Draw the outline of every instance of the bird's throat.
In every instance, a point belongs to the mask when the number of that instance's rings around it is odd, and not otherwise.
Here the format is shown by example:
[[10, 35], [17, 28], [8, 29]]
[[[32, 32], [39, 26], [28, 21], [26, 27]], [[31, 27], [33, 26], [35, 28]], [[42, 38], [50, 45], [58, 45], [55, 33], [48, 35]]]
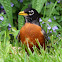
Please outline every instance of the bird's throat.
[[40, 23], [38, 19], [34, 20], [30, 18], [25, 18], [25, 23], [30, 23], [35, 24], [40, 26]]

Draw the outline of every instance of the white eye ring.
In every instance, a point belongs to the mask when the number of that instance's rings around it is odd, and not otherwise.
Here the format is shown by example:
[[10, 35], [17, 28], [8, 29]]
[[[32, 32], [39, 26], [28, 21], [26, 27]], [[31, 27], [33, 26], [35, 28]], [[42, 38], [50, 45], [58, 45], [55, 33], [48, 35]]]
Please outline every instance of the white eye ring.
[[34, 11], [32, 10], [30, 11], [29, 12], [29, 13], [32, 12], [32, 14], [29, 14], [30, 16], [34, 14]]

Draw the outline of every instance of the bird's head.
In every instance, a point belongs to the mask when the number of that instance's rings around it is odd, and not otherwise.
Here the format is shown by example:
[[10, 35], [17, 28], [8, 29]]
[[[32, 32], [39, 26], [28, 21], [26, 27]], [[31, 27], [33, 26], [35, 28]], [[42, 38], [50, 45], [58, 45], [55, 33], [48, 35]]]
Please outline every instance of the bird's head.
[[39, 19], [39, 15], [37, 11], [34, 9], [32, 8], [28, 8], [23, 11], [19, 12], [19, 15], [23, 15], [25, 18], [26, 19], [31, 21], [34, 20]]

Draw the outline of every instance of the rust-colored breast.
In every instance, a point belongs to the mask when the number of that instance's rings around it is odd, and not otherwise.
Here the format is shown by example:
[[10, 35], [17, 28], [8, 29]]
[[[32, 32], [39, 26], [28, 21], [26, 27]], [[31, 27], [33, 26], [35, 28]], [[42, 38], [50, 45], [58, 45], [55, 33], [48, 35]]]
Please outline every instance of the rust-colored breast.
[[26, 46], [28, 42], [30, 48], [32, 48], [33, 44], [32, 46], [32, 43], [38, 47], [36, 40], [40, 40], [39, 41], [42, 47], [44, 44], [44, 49], [45, 47], [45, 39], [43, 33], [41, 31], [41, 27], [37, 25], [29, 23], [25, 23], [25, 25], [21, 28], [20, 33], [20, 38], [21, 42], [26, 44]]

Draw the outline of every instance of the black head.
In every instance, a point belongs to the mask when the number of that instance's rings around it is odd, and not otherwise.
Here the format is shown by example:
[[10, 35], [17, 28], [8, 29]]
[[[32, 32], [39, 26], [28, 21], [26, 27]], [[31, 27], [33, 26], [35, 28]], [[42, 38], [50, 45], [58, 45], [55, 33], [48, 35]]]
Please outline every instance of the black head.
[[31, 8], [28, 8], [23, 11], [19, 12], [19, 15], [23, 15], [25, 18], [26, 19], [30, 20], [28, 19], [32, 20], [35, 20], [39, 18], [39, 14], [38, 13], [35, 9]]

